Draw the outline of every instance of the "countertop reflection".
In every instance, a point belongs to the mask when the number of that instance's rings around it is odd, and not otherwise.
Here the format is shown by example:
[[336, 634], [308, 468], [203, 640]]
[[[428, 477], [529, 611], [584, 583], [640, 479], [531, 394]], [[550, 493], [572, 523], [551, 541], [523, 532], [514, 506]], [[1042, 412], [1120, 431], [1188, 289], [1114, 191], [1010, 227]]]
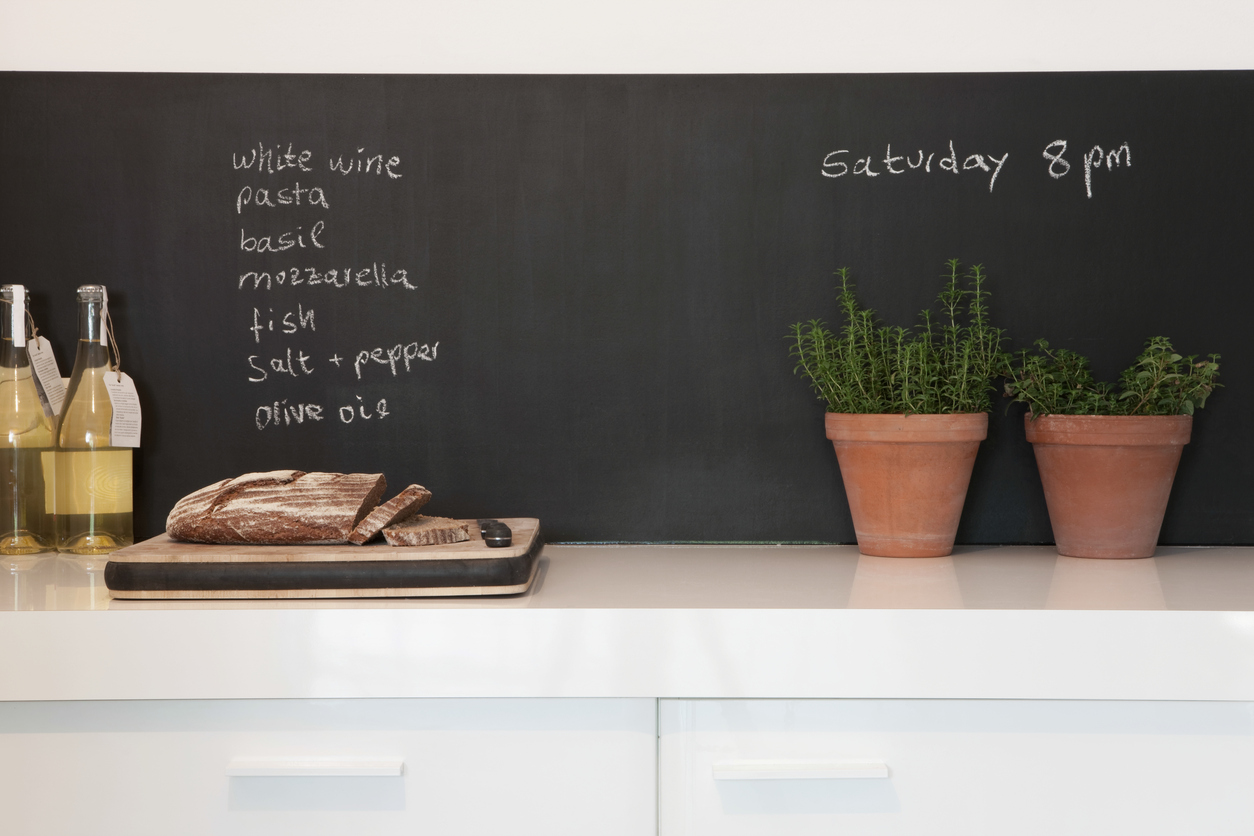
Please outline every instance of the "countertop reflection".
[[798, 609], [1149, 610], [1254, 611], [1254, 547], [1161, 547], [1154, 558], [1135, 560], [1091, 560], [1058, 556], [1053, 547], [958, 547], [950, 557], [901, 559], [860, 555], [854, 546], [551, 546], [545, 546], [537, 580], [526, 594], [505, 597], [324, 600], [131, 601], [112, 598], [103, 581], [106, 557], [84, 559], [57, 555], [0, 557], [0, 611], [59, 611], [182, 609], [535, 608], [712, 609]]
[[108, 557], [73, 558], [53, 553], [19, 556], [0, 556], [0, 611], [35, 611], [58, 610], [79, 611], [108, 609], [111, 599], [104, 581], [104, 571]]

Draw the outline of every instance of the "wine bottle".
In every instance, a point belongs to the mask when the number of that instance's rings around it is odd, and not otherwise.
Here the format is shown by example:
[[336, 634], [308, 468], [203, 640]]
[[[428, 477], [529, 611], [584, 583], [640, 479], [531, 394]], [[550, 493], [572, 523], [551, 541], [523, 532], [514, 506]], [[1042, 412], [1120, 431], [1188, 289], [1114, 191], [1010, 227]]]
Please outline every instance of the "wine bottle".
[[26, 291], [23, 285], [2, 285], [0, 291], [0, 351], [0, 458], [0, 554], [19, 555], [55, 550], [55, 524], [52, 512], [52, 463], [53, 427], [40, 402], [26, 345]]
[[56, 449], [55, 509], [57, 528], [57, 549], [63, 553], [86, 555], [103, 554], [133, 544], [132, 471], [132, 448], [111, 446], [112, 403], [105, 385], [105, 374], [115, 374], [109, 362], [106, 293], [104, 285], [85, 285], [78, 287], [79, 337], [75, 361], [59, 421]]

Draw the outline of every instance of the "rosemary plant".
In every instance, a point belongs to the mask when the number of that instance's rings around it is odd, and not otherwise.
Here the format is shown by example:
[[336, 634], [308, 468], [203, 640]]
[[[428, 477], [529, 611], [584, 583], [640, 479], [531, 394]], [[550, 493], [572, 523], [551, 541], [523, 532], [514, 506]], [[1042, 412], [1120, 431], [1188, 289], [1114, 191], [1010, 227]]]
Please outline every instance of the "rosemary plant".
[[989, 325], [983, 266], [975, 265], [965, 274], [966, 288], [960, 284], [961, 263], [955, 258], [947, 262], [946, 282], [939, 296], [940, 314], [936, 318], [929, 309], [922, 312], [920, 323], [913, 329], [879, 324], [874, 311], [859, 305], [846, 267], [836, 272], [840, 280], [839, 304], [846, 322], [839, 335], [829, 330], [821, 319], [793, 325], [789, 337], [792, 356], [798, 361], [795, 371], [806, 376], [830, 413], [903, 414], [973, 413], [990, 410], [992, 381], [1007, 370], [1010, 357], [1002, 350], [1003, 332]]
[[1033, 417], [1050, 414], [1080, 415], [1192, 415], [1197, 408], [1203, 408], [1210, 393], [1222, 385], [1217, 383], [1219, 354], [1212, 354], [1200, 362], [1195, 356], [1183, 357], [1175, 352], [1168, 338], [1159, 336], [1148, 340], [1144, 349], [1129, 368], [1122, 372], [1117, 392], [1110, 383], [1094, 381], [1087, 358], [1066, 349], [1051, 349], [1045, 340], [1036, 340], [1037, 351], [1026, 350], [1019, 353], [1017, 363], [1012, 366], [1005, 388], [1006, 395], [1027, 404]]

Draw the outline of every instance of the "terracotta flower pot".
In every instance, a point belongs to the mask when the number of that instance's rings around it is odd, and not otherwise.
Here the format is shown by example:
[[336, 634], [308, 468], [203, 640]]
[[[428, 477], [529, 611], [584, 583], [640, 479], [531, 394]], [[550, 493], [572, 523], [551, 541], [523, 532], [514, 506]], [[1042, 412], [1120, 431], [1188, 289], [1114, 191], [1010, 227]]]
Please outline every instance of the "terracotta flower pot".
[[934, 557], [950, 555], [980, 441], [987, 437], [987, 413], [943, 415], [857, 414], [827, 413], [825, 420], [827, 437], [833, 442], [851, 511], [860, 553], [890, 557]]
[[1140, 558], [1153, 556], [1182, 449], [1190, 439], [1192, 416], [1085, 416], [1047, 415], [1034, 420], [1025, 415], [1026, 439], [1033, 444], [1058, 552], [1065, 556], [1099, 558]]

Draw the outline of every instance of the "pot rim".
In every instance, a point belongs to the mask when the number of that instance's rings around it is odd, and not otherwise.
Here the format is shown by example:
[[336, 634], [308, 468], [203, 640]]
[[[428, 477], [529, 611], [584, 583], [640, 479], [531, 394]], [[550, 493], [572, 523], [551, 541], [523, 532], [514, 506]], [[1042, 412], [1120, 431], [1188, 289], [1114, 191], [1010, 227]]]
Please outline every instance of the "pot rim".
[[826, 437], [834, 442], [925, 443], [979, 442], [987, 437], [988, 413], [909, 414], [903, 413], [828, 413], [824, 414]]
[[1084, 446], [1181, 446], [1191, 441], [1192, 415], [1129, 416], [1048, 414], [1034, 418], [1030, 412], [1024, 415], [1025, 436], [1030, 443]]

